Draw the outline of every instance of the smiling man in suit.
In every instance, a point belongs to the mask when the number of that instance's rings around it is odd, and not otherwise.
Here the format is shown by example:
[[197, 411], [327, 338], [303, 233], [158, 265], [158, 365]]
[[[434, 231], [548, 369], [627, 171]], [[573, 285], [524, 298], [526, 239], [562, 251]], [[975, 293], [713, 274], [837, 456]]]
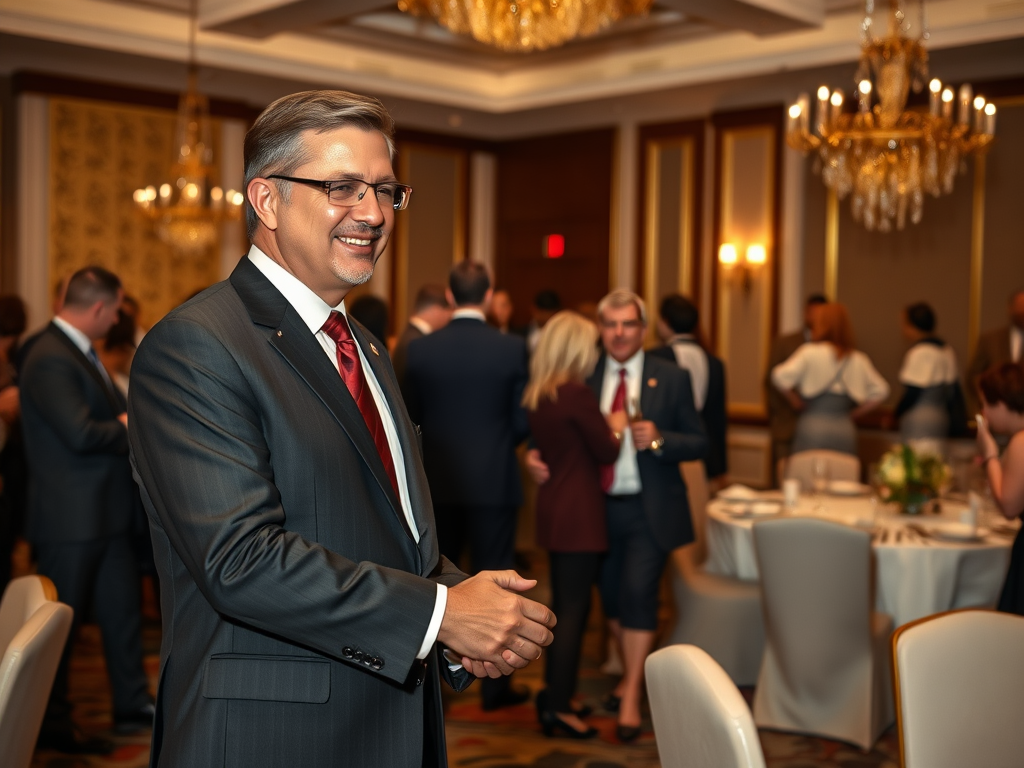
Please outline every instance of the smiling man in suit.
[[91, 344], [104, 337], [117, 320], [123, 293], [119, 277], [100, 267], [87, 267], [71, 276], [61, 310], [38, 337], [25, 360], [21, 378], [22, 421], [30, 481], [26, 533], [35, 550], [39, 573], [53, 580], [60, 599], [74, 609], [74, 625], [57, 674], [40, 737], [40, 746], [71, 752], [109, 752], [113, 745], [99, 738], [84, 738], [72, 727], [68, 688], [68, 664], [76, 629], [92, 610], [100, 627], [111, 686], [116, 731], [129, 732], [150, 727], [154, 710], [143, 665], [138, 570], [132, 536], [137, 500], [129, 462], [124, 401], [100, 363]]
[[132, 459], [152, 526], [165, 622], [152, 763], [161, 766], [437, 766], [446, 764], [438, 670], [459, 690], [475, 676], [500, 676], [539, 657], [555, 620], [548, 609], [515, 593], [534, 585], [513, 572], [485, 572], [469, 579], [438, 554], [431, 503], [414, 427], [405, 410], [386, 351], [370, 342], [363, 327], [345, 317], [344, 297], [353, 286], [366, 282], [412, 192], [393, 176], [393, 122], [377, 100], [337, 91], [314, 91], [287, 96], [266, 108], [245, 139], [247, 221], [252, 247], [228, 278], [172, 312], [146, 335], [133, 364], [129, 417]]
[[[598, 303], [599, 325], [604, 352], [587, 382], [597, 396], [603, 413], [625, 410], [631, 415], [630, 429], [623, 434], [623, 443], [606, 496], [609, 548], [599, 580], [605, 615], [622, 651], [624, 674], [605, 707], [618, 712], [618, 735], [621, 741], [632, 741], [640, 735], [642, 689], [644, 662], [654, 645], [660, 580], [668, 555], [674, 549], [695, 540], [686, 489], [678, 463], [704, 459], [708, 443], [695, 406], [688, 372], [669, 362], [644, 353], [642, 348], [648, 322], [643, 300], [632, 291], [617, 288]], [[548, 470], [537, 451], [528, 451], [527, 466], [536, 481], [545, 482]]]

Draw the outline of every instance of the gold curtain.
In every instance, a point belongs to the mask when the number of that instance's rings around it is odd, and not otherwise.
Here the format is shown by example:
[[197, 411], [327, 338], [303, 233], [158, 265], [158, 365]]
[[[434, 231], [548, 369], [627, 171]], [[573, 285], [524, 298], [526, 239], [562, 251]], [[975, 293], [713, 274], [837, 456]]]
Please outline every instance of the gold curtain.
[[[198, 256], [180, 254], [158, 239], [151, 224], [136, 212], [132, 196], [134, 189], [168, 181], [171, 162], [176, 156], [175, 140], [176, 112], [67, 98], [53, 98], [50, 107], [50, 276], [51, 290], [64, 277], [85, 266], [98, 264], [119, 275], [127, 293], [139, 300], [142, 324], [148, 327], [195, 292], [219, 280], [218, 247]], [[219, 157], [219, 120], [213, 120], [214, 156]]]

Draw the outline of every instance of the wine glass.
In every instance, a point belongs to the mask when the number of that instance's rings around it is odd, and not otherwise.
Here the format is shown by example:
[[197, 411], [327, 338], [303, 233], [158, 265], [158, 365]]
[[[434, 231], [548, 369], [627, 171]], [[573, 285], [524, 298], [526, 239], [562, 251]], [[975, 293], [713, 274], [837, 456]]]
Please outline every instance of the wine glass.
[[814, 458], [812, 466], [812, 488], [814, 492], [815, 500], [815, 511], [822, 511], [824, 495], [829, 486], [830, 469], [828, 460], [824, 458]]

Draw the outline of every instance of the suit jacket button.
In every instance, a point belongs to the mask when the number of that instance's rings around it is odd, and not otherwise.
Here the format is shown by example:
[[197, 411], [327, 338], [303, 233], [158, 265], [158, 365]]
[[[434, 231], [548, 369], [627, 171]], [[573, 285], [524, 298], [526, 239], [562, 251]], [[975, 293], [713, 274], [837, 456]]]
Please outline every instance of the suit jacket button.
[[384, 660], [379, 657], [373, 657], [371, 664], [372, 668], [379, 671], [383, 668], [384, 664]]
[[355, 650], [352, 654], [352, 658], [356, 661], [362, 661], [364, 657], [363, 652], [359, 650]]
[[353, 649], [348, 646], [344, 646], [341, 652], [343, 658], [349, 659], [353, 657]]

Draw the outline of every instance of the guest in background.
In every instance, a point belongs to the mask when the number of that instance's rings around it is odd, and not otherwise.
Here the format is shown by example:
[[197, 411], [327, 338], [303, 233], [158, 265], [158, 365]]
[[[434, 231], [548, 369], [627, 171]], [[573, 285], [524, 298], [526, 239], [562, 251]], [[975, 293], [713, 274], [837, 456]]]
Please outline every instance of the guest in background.
[[514, 310], [514, 306], [507, 290], [499, 289], [494, 291], [487, 313], [487, 319], [489, 323], [503, 333], [508, 333], [510, 330], [510, 325]]
[[138, 300], [133, 296], [126, 294], [122, 303], [121, 312], [131, 317], [134, 329], [134, 344], [133, 353], [143, 339], [148, 328], [141, 325], [141, 310]]
[[348, 313], [365, 327], [383, 344], [387, 346], [387, 332], [389, 320], [389, 312], [387, 303], [382, 299], [371, 294], [364, 294], [354, 300], [348, 309]]
[[21, 430], [19, 394], [16, 369], [14, 364], [19, 339], [26, 326], [26, 313], [23, 301], [17, 295], [2, 295], [0, 299], [0, 595], [11, 578], [11, 560], [16, 540], [22, 531], [27, 487], [27, 474]]
[[1011, 295], [1008, 308], [1009, 325], [988, 332], [980, 336], [973, 356], [966, 373], [966, 389], [968, 413], [972, 415], [980, 410], [981, 404], [978, 399], [976, 390], [978, 378], [986, 371], [1005, 362], [1024, 362], [1024, 288]]
[[955, 352], [950, 346], [934, 335], [936, 323], [935, 313], [927, 303], [917, 303], [907, 307], [902, 314], [902, 334], [912, 344], [904, 356], [899, 376], [904, 392], [895, 413], [900, 425], [901, 437], [904, 442], [925, 440], [941, 441], [950, 436], [961, 436], [966, 433], [966, 410], [962, 391], [959, 384], [959, 371]]
[[772, 369], [772, 382], [784, 395], [798, 414], [792, 445], [792, 453], [815, 449], [828, 449], [857, 455], [855, 419], [878, 408], [889, 395], [889, 386], [874, 367], [867, 355], [855, 348], [852, 329], [846, 308], [837, 302], [817, 306], [812, 315], [812, 340], [802, 345], [785, 361]]
[[536, 705], [545, 736], [560, 734], [574, 738], [591, 738], [598, 732], [585, 724], [571, 702], [576, 689], [582, 643], [603, 553], [608, 549], [604, 494], [601, 483], [601, 465], [613, 465], [618, 455], [621, 437], [629, 423], [624, 409], [603, 417], [596, 395], [584, 382], [594, 369], [598, 357], [596, 325], [575, 312], [559, 312], [546, 323], [530, 363], [530, 378], [524, 396], [532, 437], [548, 466], [550, 477], [539, 487], [536, 504], [537, 544], [549, 552], [553, 610], [560, 620], [546, 658], [545, 673], [546, 689], [537, 695]]
[[690, 373], [695, 406], [703, 422], [708, 441], [708, 451], [704, 461], [707, 479], [715, 481], [727, 473], [727, 444], [726, 383], [724, 363], [701, 344], [698, 336], [699, 322], [699, 310], [689, 299], [679, 294], [671, 294], [662, 299], [657, 326], [658, 335], [665, 344], [650, 350], [649, 354], [675, 363]]
[[[978, 384], [983, 405], [982, 416], [977, 425], [977, 445], [995, 501], [1003, 515], [1008, 519], [1020, 517], [1024, 511], [1024, 365], [1011, 363], [1005, 363], [982, 374]], [[1006, 612], [1024, 615], [1024, 528], [1020, 529], [1013, 544], [1010, 565], [998, 604], [998, 610]], [[1012, 435], [1001, 459], [993, 433]]]
[[97, 355], [109, 375], [111, 380], [126, 399], [128, 394], [129, 374], [132, 359], [136, 348], [137, 328], [132, 314], [121, 311], [116, 322], [111, 328], [97, 349]]
[[808, 297], [804, 307], [804, 323], [802, 329], [794, 333], [777, 337], [772, 344], [764, 383], [771, 438], [772, 466], [777, 475], [777, 480], [781, 480], [781, 472], [779, 468], [791, 452], [791, 446], [799, 412], [794, 410], [788, 398], [774, 386], [770, 377], [774, 367], [787, 360], [801, 345], [811, 341], [811, 328], [813, 314], [816, 308], [827, 303], [827, 299], [821, 294], [813, 294]]
[[[468, 544], [471, 573], [513, 568], [517, 511], [523, 499], [515, 448], [528, 434], [527, 418], [521, 400], [528, 377], [525, 348], [521, 337], [502, 334], [485, 323], [484, 310], [491, 296], [489, 271], [482, 263], [466, 260], [451, 268], [447, 296], [454, 309], [451, 321], [442, 329], [408, 344], [403, 391], [411, 419], [421, 426], [424, 462], [442, 554], [458, 565]], [[488, 711], [525, 702], [529, 697], [528, 689], [511, 687], [509, 676], [481, 680], [482, 708]]]
[[408, 346], [410, 342], [445, 327], [451, 318], [451, 309], [444, 286], [434, 283], [423, 285], [416, 294], [412, 314], [398, 339], [392, 352], [392, 364], [398, 381], [402, 382], [405, 371], [405, 364]]
[[547, 321], [562, 308], [561, 300], [557, 292], [549, 289], [539, 291], [535, 296], [531, 309], [531, 321], [524, 330], [528, 352], [532, 354], [536, 347], [541, 330]]

